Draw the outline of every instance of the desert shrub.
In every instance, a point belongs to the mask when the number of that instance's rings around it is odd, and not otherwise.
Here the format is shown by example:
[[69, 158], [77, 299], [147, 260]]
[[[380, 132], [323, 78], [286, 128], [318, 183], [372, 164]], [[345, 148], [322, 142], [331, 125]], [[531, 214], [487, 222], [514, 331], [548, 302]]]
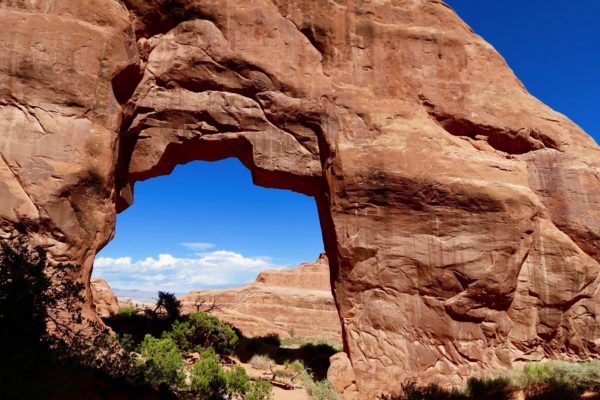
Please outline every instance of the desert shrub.
[[403, 384], [399, 393], [391, 395], [383, 395], [379, 398], [382, 400], [468, 400], [467, 396], [456, 389], [445, 389], [435, 384], [420, 387], [413, 381], [408, 381]]
[[[78, 353], [79, 345], [71, 351], [71, 346], [64, 340], [71, 340], [77, 333], [68, 327], [83, 323], [80, 305], [83, 301], [82, 293], [83, 285], [75, 282], [70, 278], [79, 272], [79, 266], [68, 264], [48, 265], [45, 249], [39, 248], [31, 248], [26, 241], [11, 244], [4, 242], [0, 243], [0, 382], [2, 395], [8, 398], [36, 398], [46, 391], [55, 377], [66, 369], [68, 363], [86, 361]], [[50, 323], [53, 327], [54, 334], [50, 334], [47, 328]]]
[[190, 389], [202, 399], [213, 400], [222, 399], [226, 392], [227, 386], [227, 378], [225, 372], [220, 365], [215, 353], [211, 350], [206, 350], [201, 353], [201, 359], [194, 364], [191, 374], [191, 382]]
[[161, 385], [166, 385], [170, 386], [180, 384], [183, 380], [182, 368], [183, 364], [183, 358], [177, 347], [176, 343], [171, 338], [163, 338], [159, 339], [155, 338], [150, 335], [146, 335], [140, 346], [140, 353], [144, 359], [138, 361], [138, 368], [143, 376], [144, 380], [153, 387], [158, 387]]
[[[335, 352], [339, 352], [343, 351], [343, 346], [341, 342], [336, 341], [323, 337], [319, 337], [309, 338], [292, 336], [281, 339], [281, 346], [285, 348], [301, 348], [306, 345], [319, 346], [323, 345], [334, 350]], [[324, 347], [320, 347], [323, 349]]]
[[88, 398], [82, 393], [91, 391], [92, 385], [102, 385], [108, 392], [131, 389], [129, 378], [133, 369], [133, 359], [128, 352], [123, 351], [118, 340], [101, 325], [85, 319], [81, 312], [84, 285], [72, 280], [80, 274], [80, 267], [72, 264], [54, 264], [47, 261], [46, 252], [41, 248], [30, 247], [26, 240], [15, 243], [0, 242], [0, 344], [0, 398], [12, 399]]
[[308, 395], [309, 399], [314, 400], [340, 400], [332, 385], [330, 381], [326, 380], [315, 382], [311, 381], [305, 381], [304, 385]]
[[466, 391], [469, 399], [494, 400], [511, 400], [514, 396], [514, 388], [511, 381], [508, 377], [489, 378], [470, 378], [467, 383], [467, 387]]
[[173, 339], [182, 351], [199, 351], [205, 348], [212, 348], [219, 354], [230, 354], [237, 344], [239, 339], [232, 327], [229, 325], [220, 321], [217, 317], [203, 312], [198, 312], [189, 315], [186, 321], [175, 321], [172, 326], [170, 331], [164, 334], [165, 336]]
[[260, 379], [250, 385], [248, 390], [243, 398], [246, 400], [272, 400], [273, 396], [272, 385], [267, 381]]
[[192, 343], [196, 331], [195, 327], [188, 322], [182, 322], [178, 320], [173, 323], [170, 331], [164, 332], [162, 336], [163, 337], [172, 339], [176, 344], [180, 351], [185, 352], [192, 352], [196, 350], [196, 346]]
[[291, 360], [286, 360], [283, 365], [284, 365], [285, 370], [287, 370], [293, 373], [296, 373], [303, 374], [307, 373], [307, 370], [303, 362], [299, 360], [289, 361]]
[[148, 316], [155, 319], [162, 319], [168, 321], [172, 323], [181, 316], [181, 303], [176, 297], [174, 293], [159, 291], [157, 300], [153, 309], [148, 308], [145, 311]]
[[270, 366], [275, 365], [275, 361], [273, 360], [269, 357], [265, 355], [259, 354], [257, 354], [253, 356], [252, 357], [248, 362], [250, 365], [257, 369], [265, 370], [269, 369]]
[[243, 367], [239, 365], [234, 365], [230, 370], [225, 372], [226, 380], [227, 393], [229, 397], [244, 396], [250, 389], [253, 384], [250, 380]]
[[131, 334], [123, 334], [121, 335], [117, 334], [117, 337], [118, 341], [123, 348], [124, 349], [129, 352], [133, 352], [137, 350], [138, 350], [136, 345]]
[[549, 400], [573, 398], [578, 398], [586, 391], [596, 391], [600, 390], [600, 362], [595, 361], [581, 363], [551, 362], [529, 363], [524, 366], [517, 379], [518, 383], [522, 387], [527, 400]]
[[267, 391], [263, 383], [255, 383], [251, 382], [244, 369], [238, 365], [233, 366], [230, 370], [226, 371], [222, 368], [215, 352], [211, 349], [206, 349], [201, 354], [201, 359], [194, 364], [191, 374], [190, 392], [201, 399], [214, 400], [228, 398], [237, 398], [263, 400], [270, 399], [267, 395], [270, 391], [270, 384]]
[[123, 317], [130, 317], [136, 314], [136, 310], [134, 308], [130, 307], [120, 307], [119, 310], [119, 315]]

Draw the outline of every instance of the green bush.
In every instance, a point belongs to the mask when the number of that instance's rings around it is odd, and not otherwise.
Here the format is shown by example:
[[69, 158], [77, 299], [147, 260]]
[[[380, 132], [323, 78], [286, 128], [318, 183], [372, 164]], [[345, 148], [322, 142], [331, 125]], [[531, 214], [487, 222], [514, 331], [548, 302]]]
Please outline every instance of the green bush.
[[281, 340], [281, 346], [285, 348], [300, 348], [307, 345], [318, 346], [325, 345], [337, 352], [343, 351], [343, 346], [341, 342], [335, 341], [325, 337], [312, 337], [314, 338], [296, 337], [292, 336], [290, 337], [286, 337]]
[[417, 386], [415, 382], [408, 382], [403, 385], [399, 394], [381, 396], [381, 400], [513, 400], [518, 390], [522, 390], [526, 400], [564, 400], [579, 399], [586, 392], [600, 392], [600, 361], [594, 361], [573, 363], [552, 361], [554, 362], [539, 362], [525, 364], [522, 369], [514, 371], [511, 375], [489, 379], [472, 378], [468, 380], [466, 388], [462, 392], [455, 389], [445, 389], [433, 384], [426, 386]]
[[170, 331], [162, 335], [168, 337], [174, 340], [181, 351], [187, 352], [196, 351], [200, 351], [205, 348], [212, 348], [219, 354], [230, 354], [237, 344], [239, 339], [235, 332], [231, 326], [222, 322], [216, 317], [204, 312], [198, 312], [189, 315], [186, 321], [175, 321]]
[[247, 392], [243, 398], [246, 400], [272, 400], [273, 396], [272, 385], [268, 382], [264, 380], [260, 379], [255, 382], [251, 384]]
[[305, 388], [307, 392], [309, 399], [314, 400], [340, 400], [332, 385], [330, 381], [326, 380], [316, 382], [310, 381], [311, 382], [305, 381]]
[[244, 369], [238, 365], [233, 366], [229, 371], [224, 371], [220, 364], [216, 354], [212, 349], [202, 351], [200, 360], [194, 364], [191, 375], [190, 391], [199, 398], [210, 400], [214, 400], [228, 398], [241, 398], [247, 400], [270, 400], [272, 389], [270, 383], [263, 381], [251, 382]]
[[136, 314], [136, 310], [134, 308], [130, 307], [122, 307], [120, 308], [119, 309], [119, 315], [123, 317], [130, 317]]
[[228, 371], [226, 371], [226, 379], [227, 393], [230, 397], [241, 396], [245, 395], [249, 390], [252, 384], [250, 380], [243, 367], [239, 365], [235, 365]]
[[150, 335], [146, 335], [140, 346], [140, 350], [143, 360], [138, 360], [138, 367], [142, 374], [145, 381], [153, 387], [157, 387], [164, 384], [171, 386], [175, 386], [183, 382], [183, 372], [182, 374], [183, 359], [182, 355], [179, 351], [175, 342], [169, 338], [163, 338], [159, 339], [155, 338]]
[[126, 351], [131, 352], [138, 350], [136, 345], [131, 334], [120, 334], [122, 335], [117, 334], [117, 338], [120, 344]]
[[526, 400], [548, 400], [574, 398], [578, 398], [586, 391], [600, 391], [600, 361], [591, 361], [589, 362], [576, 363], [558, 362], [528, 363], [523, 368], [517, 379], [518, 383], [524, 391]]
[[227, 378], [225, 372], [220, 365], [215, 353], [211, 350], [206, 350], [201, 353], [201, 359], [194, 364], [191, 375], [191, 390], [203, 399], [211, 400], [222, 399], [226, 392], [227, 386]]
[[196, 330], [189, 322], [182, 322], [178, 320], [172, 324], [170, 331], [163, 333], [162, 337], [172, 339], [176, 344], [180, 351], [185, 352], [192, 352], [198, 350], [192, 342], [193, 341]]

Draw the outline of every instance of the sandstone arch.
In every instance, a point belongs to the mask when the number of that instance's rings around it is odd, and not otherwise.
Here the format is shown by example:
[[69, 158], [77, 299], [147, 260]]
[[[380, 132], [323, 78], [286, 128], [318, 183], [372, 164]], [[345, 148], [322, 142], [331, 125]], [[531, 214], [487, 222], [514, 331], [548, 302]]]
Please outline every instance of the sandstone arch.
[[241, 5], [221, 0], [180, 0], [174, 16], [155, 12], [162, 2], [131, 10], [114, 0], [12, 2], [0, 3], [1, 39], [9, 51], [0, 64], [0, 122], [5, 132], [0, 138], [0, 224], [5, 239], [24, 234], [47, 247], [55, 259], [83, 263], [82, 280], [88, 284], [94, 255], [112, 236], [115, 213], [131, 203], [133, 182], [168, 172], [178, 162], [236, 155], [252, 170], [257, 184], [296, 190], [316, 197], [332, 271], [332, 283], [360, 396], [373, 397], [383, 390], [393, 390], [405, 378], [454, 381], [465, 375], [509, 367], [514, 361], [546, 357], [580, 358], [598, 355], [598, 289], [600, 221], [600, 152], [595, 142], [570, 121], [530, 96], [496, 51], [475, 34], [440, 0], [413, 0], [385, 2], [344, 1], [248, 0]]

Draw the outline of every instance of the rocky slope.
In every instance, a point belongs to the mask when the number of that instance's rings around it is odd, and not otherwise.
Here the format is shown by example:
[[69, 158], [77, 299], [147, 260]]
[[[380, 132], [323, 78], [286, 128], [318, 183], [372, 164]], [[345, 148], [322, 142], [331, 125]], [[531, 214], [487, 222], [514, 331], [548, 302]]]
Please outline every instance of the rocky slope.
[[117, 315], [119, 312], [119, 302], [116, 296], [105, 279], [95, 278], [91, 280], [91, 287], [93, 303], [97, 314], [102, 318], [106, 318]]
[[324, 337], [341, 342], [341, 328], [337, 311], [331, 291], [329, 269], [326, 256], [322, 254], [315, 263], [304, 263], [295, 268], [271, 270], [261, 272], [253, 283], [231, 289], [194, 291], [180, 298], [182, 302], [182, 311], [186, 313], [205, 310], [215, 304], [219, 307], [210, 312], [238, 328], [247, 336], [263, 336], [273, 333], [286, 337], [291, 335], [310, 338]]
[[[114, 236], [115, 213], [132, 204], [134, 182], [170, 172], [179, 163], [236, 156], [250, 169], [257, 185], [294, 190], [315, 197], [332, 274], [333, 293], [341, 317], [345, 347], [358, 390], [364, 399], [398, 388], [404, 379], [456, 382], [467, 376], [508, 368], [516, 361], [549, 357], [579, 359], [599, 355], [600, 151], [592, 139], [567, 118], [532, 98], [499, 54], [440, 0], [340, 1], [302, 0], [155, 0], [151, 2], [104, 0], [0, 1], [0, 40], [5, 50], [0, 58], [0, 229], [5, 240], [27, 235], [33, 244], [45, 245], [54, 261], [71, 261], [83, 265], [78, 279], [89, 287], [94, 255]], [[86, 315], [95, 316], [88, 288]]]

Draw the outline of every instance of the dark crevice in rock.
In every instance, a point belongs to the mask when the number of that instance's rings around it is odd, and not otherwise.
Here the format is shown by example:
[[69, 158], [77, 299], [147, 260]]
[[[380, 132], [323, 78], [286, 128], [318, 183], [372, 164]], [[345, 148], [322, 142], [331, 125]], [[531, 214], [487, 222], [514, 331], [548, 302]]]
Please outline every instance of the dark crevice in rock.
[[305, 36], [316, 50], [323, 55], [325, 55], [327, 48], [327, 42], [326, 42], [328, 34], [326, 30], [316, 25], [309, 23], [304, 23], [298, 30]]
[[514, 131], [509, 130], [490, 125], [478, 124], [468, 119], [453, 115], [448, 114], [437, 110], [436, 106], [421, 94], [420, 97], [421, 102], [426, 109], [430, 117], [441, 127], [453, 136], [469, 138], [475, 140], [485, 140], [493, 148], [497, 150], [508, 154], [515, 155], [524, 154], [529, 152], [547, 148], [558, 149], [558, 144], [551, 138], [533, 129], [528, 130], [524, 128]]
[[114, 95], [118, 102], [123, 105], [129, 100], [138, 86], [142, 79], [143, 74], [138, 64], [131, 64], [126, 67], [114, 75], [112, 79], [112, 86]]
[[163, 34], [168, 32], [180, 23], [188, 20], [201, 19], [211, 20], [211, 17], [202, 11], [200, 7], [191, 0], [123, 0], [126, 7], [135, 17], [134, 23], [136, 34], [138, 38], [143, 37], [147, 38], [159, 34]]

